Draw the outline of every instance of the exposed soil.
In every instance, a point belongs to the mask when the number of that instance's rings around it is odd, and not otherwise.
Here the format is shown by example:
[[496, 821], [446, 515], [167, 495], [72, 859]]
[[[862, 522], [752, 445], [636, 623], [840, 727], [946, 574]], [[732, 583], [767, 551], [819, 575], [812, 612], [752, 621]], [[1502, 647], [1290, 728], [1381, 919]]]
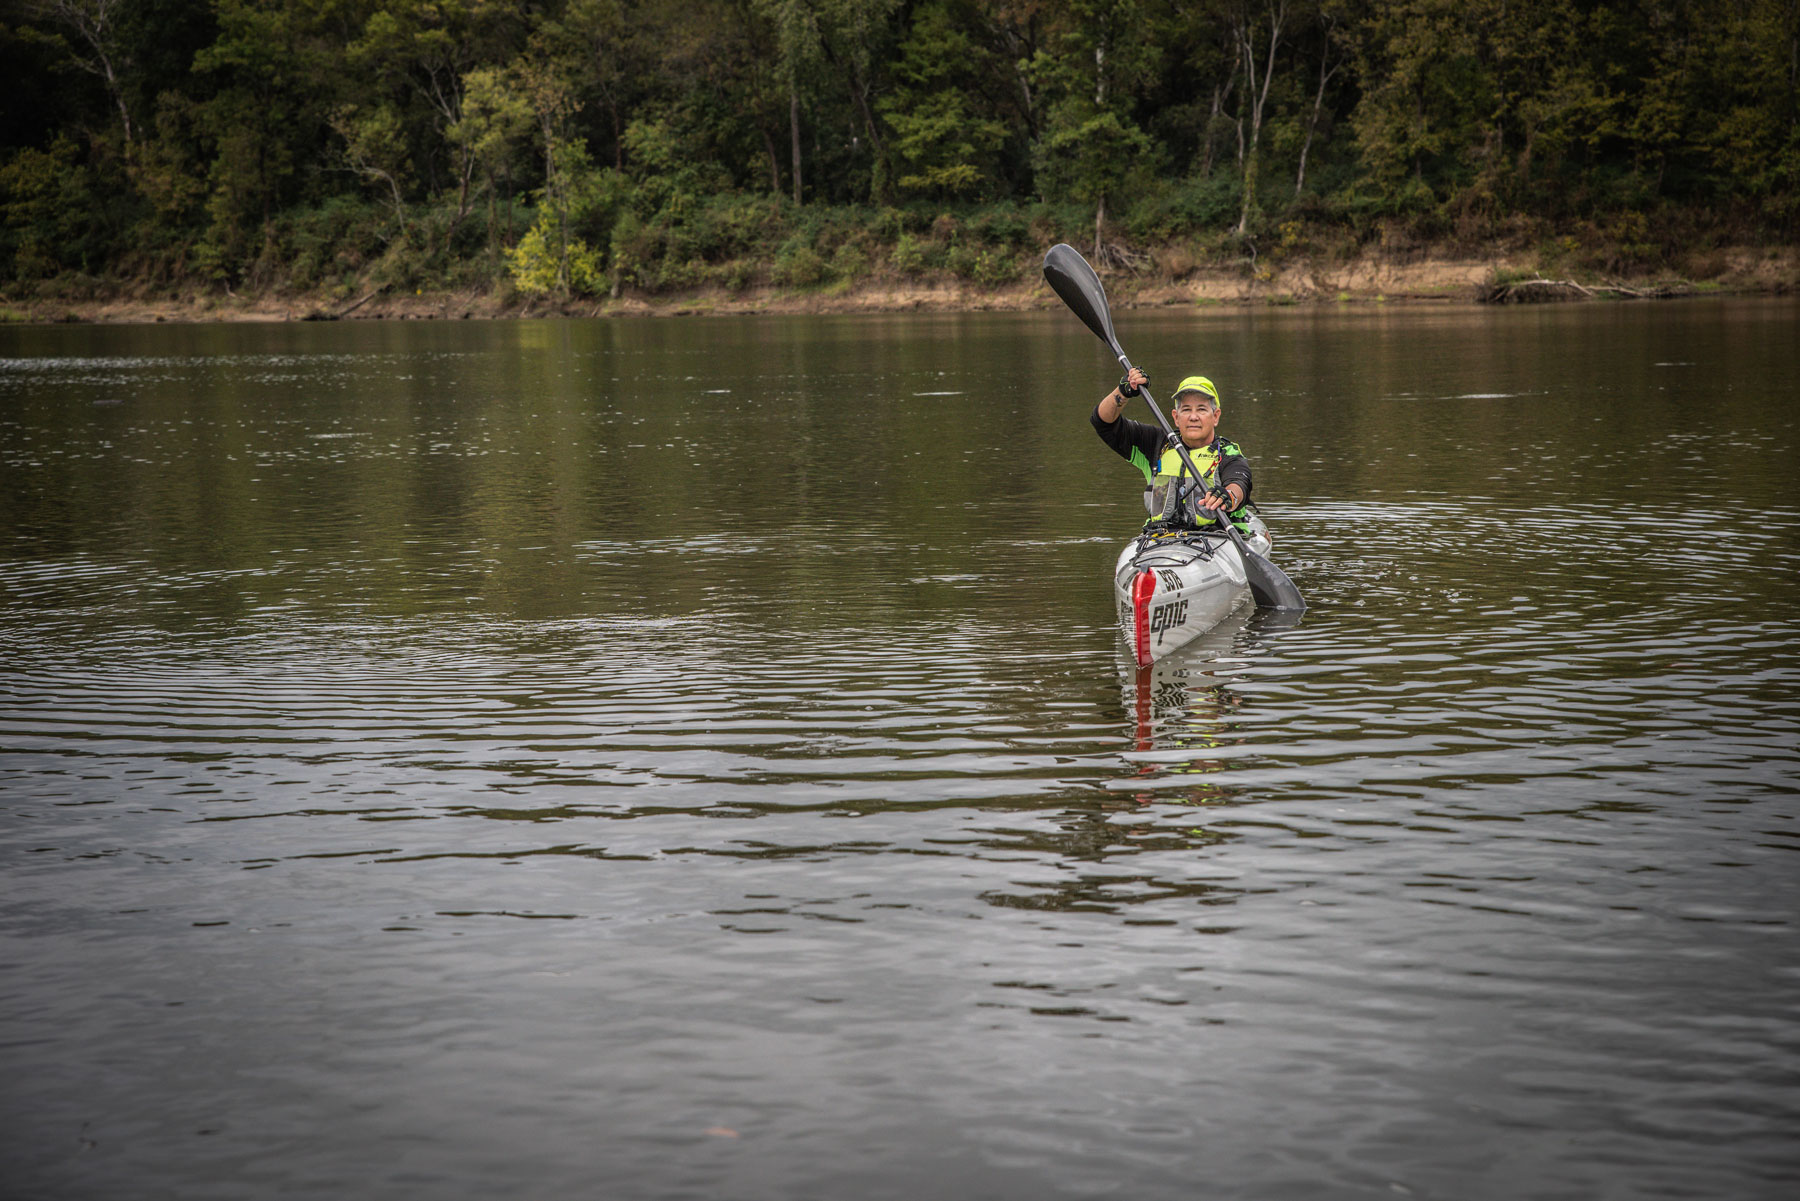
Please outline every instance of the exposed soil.
[[[555, 302], [496, 292], [377, 293], [349, 298], [287, 294], [239, 295], [224, 291], [127, 295], [81, 300], [0, 296], [0, 321], [132, 323], [325, 320], [500, 319], [566, 316], [789, 314], [932, 311], [1020, 311], [1054, 308], [1060, 303], [1040, 280], [989, 288], [969, 282], [874, 278], [850, 287], [801, 290], [763, 287], [734, 292], [714, 288], [685, 294]], [[1372, 254], [1344, 262], [1297, 256], [1264, 267], [1198, 267], [1174, 279], [1114, 271], [1104, 277], [1114, 307], [1399, 303], [1473, 303], [1493, 296], [1496, 280], [1543, 274], [1527, 257], [1461, 257]], [[1786, 294], [1800, 289], [1800, 248], [1717, 250], [1689, 267], [1691, 279], [1667, 274], [1600, 278], [1585, 273], [1582, 283], [1617, 285], [1601, 295]], [[1579, 288], [1539, 292], [1540, 299], [1587, 299]]]

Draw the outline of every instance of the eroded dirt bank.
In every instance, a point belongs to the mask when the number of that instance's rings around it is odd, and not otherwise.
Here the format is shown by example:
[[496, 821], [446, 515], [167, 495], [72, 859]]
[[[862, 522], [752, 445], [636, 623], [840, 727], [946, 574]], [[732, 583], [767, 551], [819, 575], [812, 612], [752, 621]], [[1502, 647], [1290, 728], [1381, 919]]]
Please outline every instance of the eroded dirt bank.
[[[737, 292], [713, 289], [678, 295], [624, 295], [616, 299], [555, 301], [503, 292], [409, 292], [373, 289], [358, 296], [268, 293], [249, 295], [220, 290], [179, 293], [118, 290], [116, 294], [56, 297], [0, 296], [0, 316], [17, 323], [85, 322], [122, 323], [403, 319], [506, 319], [560, 316], [786, 314], [931, 311], [1021, 311], [1055, 307], [1059, 302], [1040, 279], [993, 287], [957, 280], [928, 281], [875, 277], [852, 286], [807, 290], [756, 287]], [[1334, 263], [1302, 256], [1262, 269], [1201, 267], [1173, 277], [1115, 271], [1104, 276], [1111, 300], [1118, 307], [1372, 303], [1472, 303], [1491, 296], [1498, 282], [1539, 279], [1570, 286], [1537, 289], [1513, 299], [1582, 299], [1585, 291], [1597, 296], [1676, 295], [1689, 293], [1782, 294], [1800, 290], [1800, 248], [1714, 251], [1692, 279], [1670, 274], [1605, 277], [1537, 270], [1527, 257], [1398, 257], [1376, 255]]]

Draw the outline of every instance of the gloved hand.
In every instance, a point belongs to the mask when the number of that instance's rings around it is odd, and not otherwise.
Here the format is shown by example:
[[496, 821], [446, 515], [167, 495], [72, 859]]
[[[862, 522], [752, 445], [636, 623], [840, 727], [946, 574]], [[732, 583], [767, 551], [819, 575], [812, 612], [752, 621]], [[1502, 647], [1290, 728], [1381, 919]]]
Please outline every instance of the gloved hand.
[[1210, 509], [1234, 510], [1241, 502], [1236, 499], [1236, 494], [1231, 484], [1220, 484], [1211, 488], [1202, 502], [1203, 507]]
[[1149, 376], [1140, 369], [1133, 367], [1125, 376], [1121, 377], [1118, 386], [1118, 391], [1123, 398], [1127, 399], [1140, 395], [1141, 387], [1148, 384]]

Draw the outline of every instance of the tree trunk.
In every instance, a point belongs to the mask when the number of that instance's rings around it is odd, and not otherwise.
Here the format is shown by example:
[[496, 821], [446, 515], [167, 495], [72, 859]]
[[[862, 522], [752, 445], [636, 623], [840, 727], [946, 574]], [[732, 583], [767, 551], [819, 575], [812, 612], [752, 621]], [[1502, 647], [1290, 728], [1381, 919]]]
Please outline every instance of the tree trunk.
[[[1286, 0], [1268, 0], [1267, 10], [1270, 21], [1267, 54], [1261, 84], [1258, 88], [1254, 46], [1252, 40], [1254, 30], [1246, 14], [1242, 43], [1250, 88], [1256, 89], [1251, 109], [1251, 129], [1244, 161], [1244, 180], [1243, 203], [1236, 232], [1241, 236], [1247, 234], [1256, 207], [1255, 190], [1258, 168], [1257, 155], [1266, 103], [1272, 82], [1277, 54], [1288, 13]], [[1252, 94], [1247, 89], [1246, 99]]]
[[[1235, 123], [1237, 143], [1236, 154], [1236, 165], [1241, 175], [1244, 167], [1246, 150], [1245, 123], [1245, 106], [1254, 90], [1254, 69], [1252, 64], [1250, 78], [1246, 86], [1245, 93], [1236, 106], [1236, 119]], [[1247, 30], [1234, 27], [1233, 41], [1235, 58], [1233, 73], [1251, 59], [1252, 51], [1246, 42]]]
[[113, 17], [117, 4], [110, 0], [95, 4], [81, 4], [66, 0], [49, 0], [43, 6], [47, 11], [73, 28], [94, 54], [92, 61], [78, 54], [74, 56], [78, 67], [102, 78], [120, 116], [125, 142], [125, 157], [128, 165], [132, 163], [135, 138], [133, 125], [123, 89], [113, 65], [113, 56], [107, 47], [116, 45]]
[[448, 254], [455, 233], [460, 224], [472, 210], [469, 203], [470, 189], [474, 167], [474, 155], [465, 145], [462, 149], [461, 175], [459, 197], [457, 210], [445, 233], [444, 250]]
[[547, 111], [540, 116], [545, 142], [546, 169], [544, 199], [557, 218], [557, 284], [559, 293], [566, 298], [570, 293], [566, 200], [556, 174], [554, 154], [555, 142], [551, 114]]
[[872, 174], [872, 199], [879, 203], [887, 203], [892, 199], [886, 184], [892, 173], [886, 149], [868, 100], [869, 85], [854, 56], [844, 57], [839, 55], [829, 40], [821, 36], [819, 45], [828, 63], [835, 69], [843, 72], [849, 93], [856, 107], [876, 158], [876, 164]]
[[1205, 176], [1210, 176], [1214, 163], [1215, 145], [1214, 136], [1216, 127], [1222, 115], [1223, 104], [1229, 99], [1235, 88], [1239, 64], [1234, 45], [1230, 72], [1222, 85], [1215, 85], [1211, 107], [1205, 132], [1201, 173]]
[[1202, 158], [1200, 172], [1203, 178], [1210, 176], [1213, 157], [1213, 133], [1222, 108], [1224, 85], [1215, 84], [1211, 106], [1202, 137]]
[[1313, 116], [1309, 122], [1306, 136], [1299, 155], [1294, 196], [1294, 200], [1298, 202], [1303, 192], [1307, 159], [1313, 139], [1318, 113], [1317, 105], [1315, 105]]
[[1036, 100], [1031, 77], [1026, 65], [1034, 60], [1038, 47], [1037, 26], [1038, 18], [1024, 5], [1025, 12], [995, 16], [994, 26], [1005, 49], [1005, 61], [1012, 65], [1010, 83], [1016, 91], [1028, 140], [1035, 142], [1039, 134]]
[[507, 202], [505, 209], [505, 225], [502, 240], [502, 248], [510, 250], [513, 245], [513, 230], [515, 225], [514, 204], [514, 193], [509, 166], [502, 166], [501, 178], [506, 190]]
[[801, 138], [800, 127], [800, 109], [797, 86], [790, 84], [790, 109], [791, 161], [793, 192], [793, 198], [796, 205], [801, 204], [803, 195]]
[[1102, 233], [1106, 209], [1104, 192], [1098, 199], [1096, 208], [1095, 225], [1094, 260], [1098, 262], [1103, 262], [1102, 250], [1103, 246]]
[[1303, 191], [1307, 160], [1314, 138], [1322, 107], [1323, 98], [1330, 80], [1343, 63], [1331, 64], [1327, 70], [1332, 48], [1330, 18], [1326, 18], [1324, 29], [1324, 44], [1321, 55], [1319, 84], [1315, 96], [1315, 101], [1308, 123], [1305, 138], [1299, 156], [1294, 197], [1297, 202]]
[[129, 111], [122, 90], [118, 87], [108, 63], [107, 76], [108, 87], [113, 90], [114, 97], [121, 119], [125, 141], [125, 157], [128, 164], [133, 161], [134, 133]]
[[767, 126], [759, 120], [758, 126], [763, 138], [771, 172], [771, 188], [773, 193], [777, 195], [781, 194], [780, 168], [778, 151], [776, 143]]
[[1256, 211], [1255, 195], [1258, 182], [1259, 166], [1256, 146], [1253, 140], [1244, 169], [1243, 182], [1243, 196], [1240, 219], [1235, 231], [1240, 237], [1248, 234], [1251, 220]]
[[875, 119], [868, 103], [865, 88], [859, 84], [852, 87], [864, 124], [877, 159], [872, 199], [877, 203], [886, 204], [892, 200], [887, 184], [891, 174], [884, 141], [880, 138]]

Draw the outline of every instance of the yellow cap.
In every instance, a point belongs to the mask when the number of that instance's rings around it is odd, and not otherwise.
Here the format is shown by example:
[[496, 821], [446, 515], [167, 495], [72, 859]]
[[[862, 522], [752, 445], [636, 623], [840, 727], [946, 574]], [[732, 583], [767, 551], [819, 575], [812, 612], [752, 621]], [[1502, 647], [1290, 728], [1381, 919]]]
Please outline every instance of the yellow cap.
[[1174, 402], [1178, 403], [1181, 396], [1189, 392], [1200, 392], [1209, 396], [1222, 412], [1222, 405], [1214, 384], [1207, 377], [1195, 375], [1183, 379], [1178, 386], [1175, 393]]

